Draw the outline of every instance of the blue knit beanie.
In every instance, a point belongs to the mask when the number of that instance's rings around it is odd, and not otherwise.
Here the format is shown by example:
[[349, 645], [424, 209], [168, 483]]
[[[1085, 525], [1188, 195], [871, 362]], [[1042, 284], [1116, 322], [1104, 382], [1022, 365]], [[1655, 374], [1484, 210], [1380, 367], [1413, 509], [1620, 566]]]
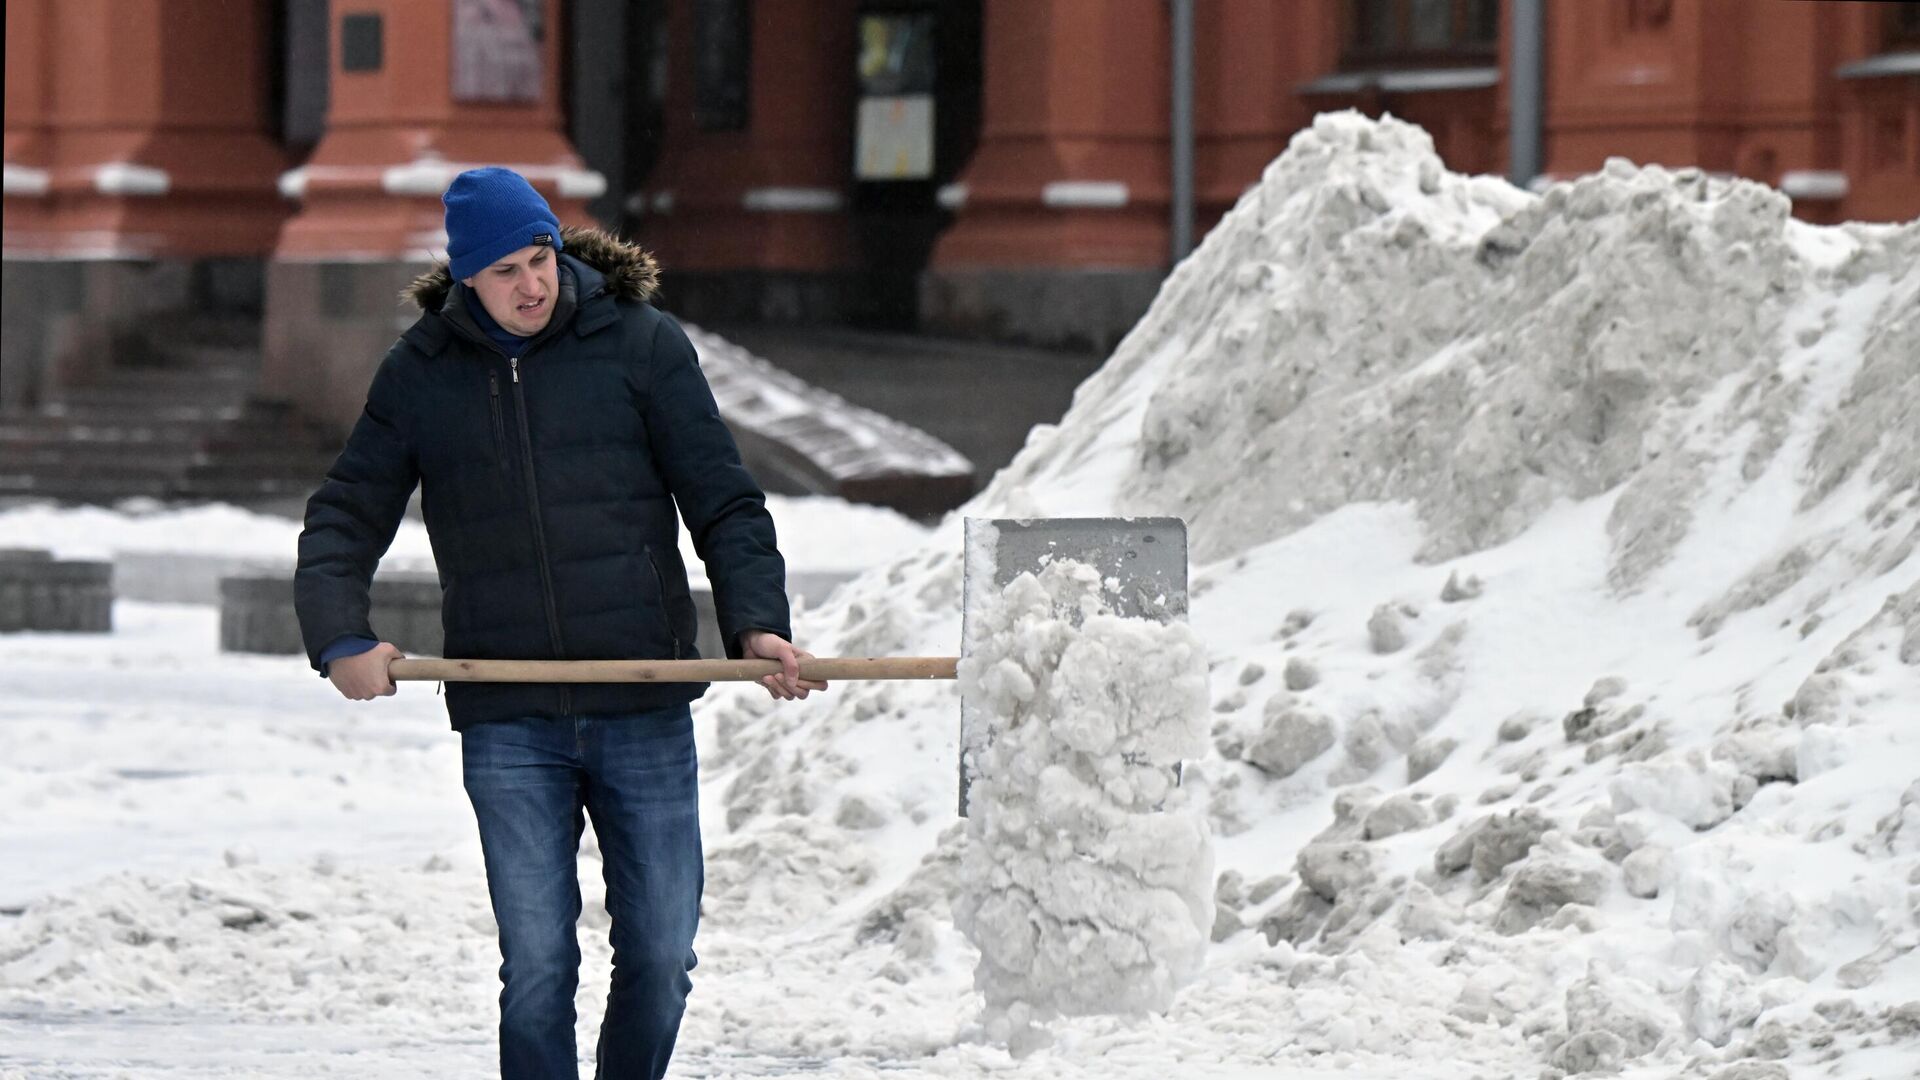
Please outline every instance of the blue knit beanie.
[[443, 196], [451, 273], [456, 280], [469, 277], [509, 254], [529, 245], [542, 244], [562, 249], [560, 227], [546, 200], [518, 173], [502, 167], [483, 167], [458, 173]]

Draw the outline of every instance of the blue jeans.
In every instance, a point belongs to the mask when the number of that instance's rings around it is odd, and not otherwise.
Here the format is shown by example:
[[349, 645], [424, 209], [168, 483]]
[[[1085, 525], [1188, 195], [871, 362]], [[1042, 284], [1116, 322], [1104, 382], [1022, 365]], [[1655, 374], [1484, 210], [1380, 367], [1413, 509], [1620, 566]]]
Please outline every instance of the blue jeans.
[[613, 952], [612, 982], [597, 1049], [597, 1078], [661, 1078], [667, 1069], [689, 991], [704, 870], [698, 819], [697, 761], [689, 706], [677, 705], [635, 714], [483, 722], [462, 732], [464, 785], [476, 814], [502, 955], [500, 1053], [502, 1080], [578, 1080], [574, 999], [581, 956], [575, 929], [582, 906], [576, 859], [585, 814], [591, 814], [603, 857]]

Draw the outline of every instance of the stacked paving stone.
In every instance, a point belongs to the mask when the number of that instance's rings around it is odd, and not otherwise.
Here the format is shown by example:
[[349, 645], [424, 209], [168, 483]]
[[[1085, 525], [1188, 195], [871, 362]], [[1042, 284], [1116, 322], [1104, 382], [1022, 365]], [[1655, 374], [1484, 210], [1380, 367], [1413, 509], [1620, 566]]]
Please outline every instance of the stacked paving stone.
[[[220, 593], [220, 641], [223, 652], [300, 654], [305, 652], [294, 606], [294, 588], [291, 574], [256, 574], [223, 578]], [[430, 573], [390, 573], [375, 575], [370, 591], [370, 621], [376, 633], [411, 656], [439, 656], [442, 650], [441, 591], [437, 575]]]
[[[293, 582], [289, 573], [252, 573], [225, 577], [220, 582], [220, 638], [222, 651], [273, 654], [297, 654], [305, 652], [294, 608]], [[441, 623], [441, 589], [434, 573], [389, 572], [377, 575], [372, 584], [370, 622], [377, 633], [410, 655], [440, 655], [444, 642]], [[789, 573], [789, 593], [811, 605], [822, 603], [833, 589], [852, 575], [844, 572]], [[697, 587], [693, 593], [700, 626], [696, 647], [704, 657], [724, 657], [711, 592]]]
[[112, 631], [113, 569], [109, 562], [55, 560], [49, 551], [26, 549], [0, 549], [0, 632], [63, 632], [104, 633]]

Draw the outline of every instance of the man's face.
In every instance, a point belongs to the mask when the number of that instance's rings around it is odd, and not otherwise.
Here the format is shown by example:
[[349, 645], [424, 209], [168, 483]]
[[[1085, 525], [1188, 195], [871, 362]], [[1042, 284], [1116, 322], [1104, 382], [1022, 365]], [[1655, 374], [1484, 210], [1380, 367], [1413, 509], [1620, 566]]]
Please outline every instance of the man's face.
[[531, 336], [544, 329], [551, 318], [557, 292], [557, 262], [553, 248], [543, 245], [531, 245], [519, 249], [470, 277], [463, 279], [463, 283], [477, 294], [489, 315], [509, 332], [521, 336]]

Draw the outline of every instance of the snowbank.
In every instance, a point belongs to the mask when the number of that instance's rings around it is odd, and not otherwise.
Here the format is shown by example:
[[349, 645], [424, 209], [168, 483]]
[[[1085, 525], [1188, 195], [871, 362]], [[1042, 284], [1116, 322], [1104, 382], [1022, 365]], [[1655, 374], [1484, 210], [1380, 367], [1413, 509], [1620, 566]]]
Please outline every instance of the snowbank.
[[[132, 499], [115, 509], [31, 504], [0, 511], [0, 547], [45, 548], [60, 557], [112, 559], [120, 554], [218, 556], [291, 566], [296, 558], [301, 521], [224, 505], [173, 508]], [[909, 518], [885, 508], [850, 503], [832, 496], [767, 496], [787, 565], [805, 571], [859, 571], [924, 544], [928, 530]], [[384, 562], [397, 567], [431, 569], [434, 560], [423, 523], [410, 519], [402, 523]], [[683, 529], [680, 537], [687, 566], [697, 575], [703, 568]]]
[[[1792, 220], [1785, 198], [1757, 185], [1622, 163], [1539, 196], [1445, 171], [1416, 127], [1328, 115], [1302, 134], [1187, 262], [1056, 428], [1041, 427], [965, 515], [1179, 514], [1188, 520], [1196, 558], [1193, 622], [1213, 658], [1214, 753], [1188, 773], [1208, 799], [1220, 865], [1211, 977], [1284, 969], [1280, 984], [1246, 989], [1277, 1022], [1245, 1042], [1225, 1018], [1208, 1028], [1227, 1055], [1305, 1061], [1332, 1050], [1394, 1055], [1431, 1022], [1451, 1040], [1451, 1058], [1509, 1068], [1650, 1068], [1706, 1076], [1751, 1057], [1868, 1062], [1895, 1044], [1920, 1061], [1903, 1007], [1920, 996], [1915, 917], [1920, 861], [1898, 848], [1914, 767], [1920, 679], [1905, 620], [1920, 573], [1920, 225], [1816, 228]], [[848, 686], [805, 715], [716, 702], [714, 770], [731, 778], [729, 825], [742, 833], [775, 826], [756, 806], [833, 805], [840, 785], [793, 778], [793, 766], [841, 762], [891, 821], [912, 824], [936, 852], [937, 790], [949, 784], [953, 701], [933, 688]], [[858, 581], [804, 630], [817, 650], [918, 653], [954, 641], [959, 536], [952, 520], [925, 553]], [[1340, 989], [1361, 959], [1403, 993], [1369, 1006]], [[900, 893], [924, 897], [910, 869]]]

